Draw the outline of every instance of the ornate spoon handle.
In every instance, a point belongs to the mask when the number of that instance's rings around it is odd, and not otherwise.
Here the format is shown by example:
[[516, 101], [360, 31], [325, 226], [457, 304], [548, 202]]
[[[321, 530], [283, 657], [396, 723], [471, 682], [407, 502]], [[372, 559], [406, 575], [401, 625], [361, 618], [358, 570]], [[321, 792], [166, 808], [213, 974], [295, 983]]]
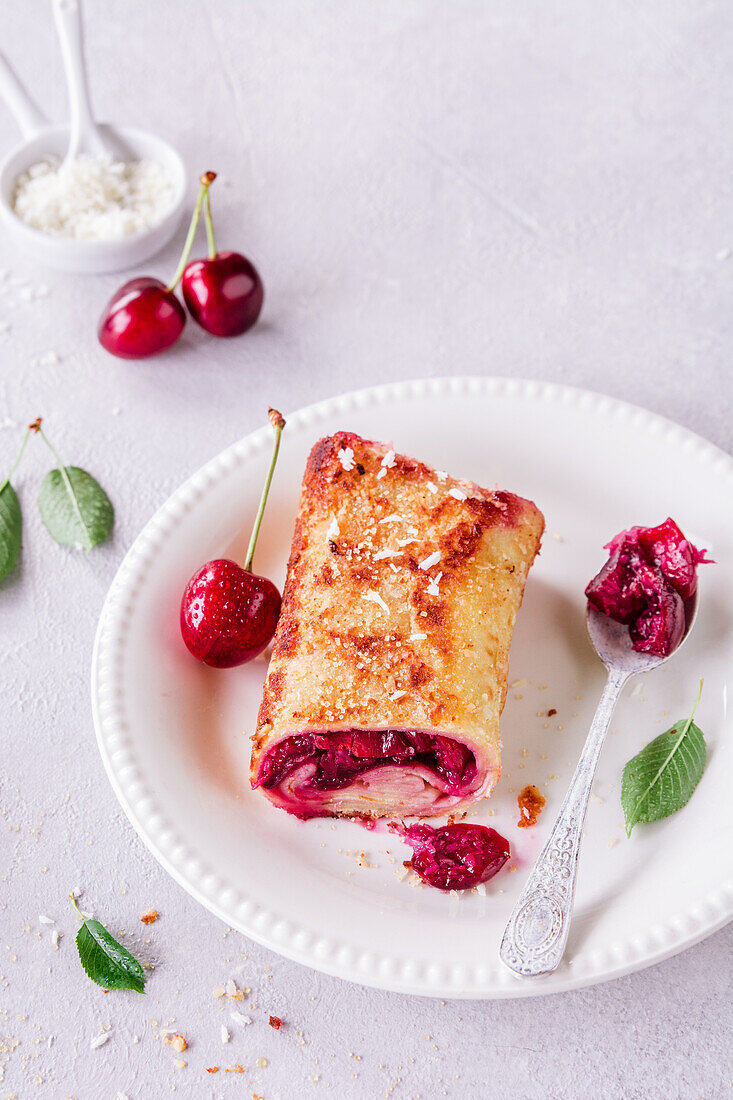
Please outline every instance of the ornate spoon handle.
[[503, 962], [520, 976], [533, 977], [549, 973], [557, 969], [564, 952], [569, 930], [576, 880], [581, 836], [593, 779], [603, 742], [617, 701], [629, 673], [613, 670], [609, 675], [573, 778], [552, 831], [512, 913], [504, 933], [499, 954]]

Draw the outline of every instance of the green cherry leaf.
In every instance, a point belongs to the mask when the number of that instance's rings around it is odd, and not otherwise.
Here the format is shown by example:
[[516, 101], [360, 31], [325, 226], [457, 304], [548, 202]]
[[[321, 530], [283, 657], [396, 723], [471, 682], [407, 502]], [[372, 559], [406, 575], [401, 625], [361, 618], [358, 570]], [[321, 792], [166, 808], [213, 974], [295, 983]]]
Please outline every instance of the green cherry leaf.
[[98, 920], [84, 917], [71, 897], [83, 921], [76, 937], [76, 941], [79, 957], [84, 971], [91, 980], [103, 988], [111, 990], [127, 989], [144, 994], [145, 974], [141, 965], [107, 930]]
[[692, 721], [700, 697], [700, 691], [692, 714], [650, 742], [625, 765], [622, 782], [621, 801], [624, 812], [628, 837], [639, 822], [652, 822], [666, 817], [678, 811], [688, 802], [701, 778], [706, 764], [706, 745], [702, 730]]
[[51, 536], [61, 545], [79, 547], [88, 551], [108, 537], [114, 523], [114, 510], [111, 502], [99, 483], [86, 471], [73, 465], [50, 470], [43, 481], [38, 495], [38, 505], [42, 519]]
[[8, 480], [0, 490], [0, 581], [9, 574], [15, 566], [20, 555], [22, 531], [22, 517], [20, 503], [16, 493]]

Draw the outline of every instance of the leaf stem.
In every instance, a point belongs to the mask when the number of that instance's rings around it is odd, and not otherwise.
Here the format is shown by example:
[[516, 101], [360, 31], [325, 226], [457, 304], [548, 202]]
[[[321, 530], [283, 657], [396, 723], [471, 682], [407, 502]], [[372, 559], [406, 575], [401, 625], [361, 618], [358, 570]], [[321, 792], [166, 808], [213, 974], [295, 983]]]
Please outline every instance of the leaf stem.
[[272, 455], [253, 528], [244, 565], [246, 571], [251, 572], [253, 559], [258, 536], [278, 455], [282, 431], [285, 425], [285, 420], [277, 410], [269, 407], [268, 415], [274, 431], [274, 442]]
[[31, 429], [30, 425], [27, 429], [20, 447], [15, 459], [6, 477], [0, 486], [0, 494], [4, 491], [21, 460], [29, 437], [31, 433]]
[[209, 189], [207, 187], [204, 198], [204, 215], [205, 225], [208, 247], [209, 259], [214, 259], [217, 254], [217, 249], [215, 240], [211, 210]]
[[201, 185], [178, 266], [170, 283], [166, 288], [170, 293], [174, 290], [180, 281], [189, 259], [201, 215], [202, 204], [205, 198], [208, 206], [208, 189], [216, 177], [216, 173], [206, 172], [200, 178]]
[[76, 898], [73, 891], [69, 896], [76, 911], [80, 918], [81, 918], [82, 922], [86, 923], [86, 918], [79, 908], [77, 902]]
[[637, 801], [635, 816], [630, 829], [627, 825], [627, 836], [630, 836], [634, 825], [638, 823], [641, 806], [657, 783], [684, 739], [692, 723], [700, 700], [704, 682], [701, 677], [695, 702], [691, 714], [684, 724], [673, 746], [642, 794]]

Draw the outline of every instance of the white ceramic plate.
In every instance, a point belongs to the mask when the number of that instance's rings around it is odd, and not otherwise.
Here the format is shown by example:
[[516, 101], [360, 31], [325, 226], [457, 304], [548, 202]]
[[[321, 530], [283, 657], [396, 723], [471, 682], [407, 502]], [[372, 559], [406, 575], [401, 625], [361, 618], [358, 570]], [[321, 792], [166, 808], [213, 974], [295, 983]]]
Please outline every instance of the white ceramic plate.
[[[547, 533], [517, 621], [503, 724], [504, 773], [494, 797], [473, 811], [473, 819], [491, 824], [511, 841], [515, 871], [505, 870], [487, 885], [487, 894], [447, 895], [397, 878], [409, 850], [393, 836], [348, 822], [296, 821], [248, 789], [249, 742], [266, 667], [265, 657], [239, 669], [218, 672], [199, 665], [185, 650], [177, 625], [180, 594], [193, 570], [212, 556], [243, 556], [272, 443], [268, 426], [224, 451], [185, 483], [146, 526], [120, 568], [104, 606], [93, 659], [93, 701], [100, 751], [116, 794], [137, 831], [159, 861], [194, 897], [242, 933], [294, 960], [353, 981], [416, 994], [459, 997], [514, 997], [575, 988], [629, 973], [691, 945], [726, 922], [733, 911], [733, 886], [730, 882], [732, 742], [725, 729], [726, 688], [733, 669], [731, 492], [733, 464], [722, 452], [685, 430], [633, 406], [570, 388], [498, 379], [456, 379], [409, 382], [360, 391], [290, 414], [254, 567], [282, 584], [305, 459], [315, 439], [340, 428], [389, 441], [398, 449], [485, 485], [505, 487], [534, 499], [547, 515]], [[658, 523], [669, 514], [720, 562], [702, 570], [700, 610], [694, 633], [678, 656], [626, 689], [603, 752], [586, 825], [573, 923], [565, 961], [554, 975], [538, 980], [518, 980], [496, 956], [504, 924], [562, 799], [602, 687], [604, 673], [585, 636], [583, 588], [604, 559], [603, 544], [623, 526]], [[697, 717], [709, 741], [708, 767], [690, 803], [675, 816], [625, 836], [619, 797], [622, 766], [643, 744], [689, 712], [702, 674], [706, 684]], [[527, 782], [538, 783], [548, 804], [537, 828], [518, 830], [516, 793]], [[371, 867], [357, 865], [363, 849]]]

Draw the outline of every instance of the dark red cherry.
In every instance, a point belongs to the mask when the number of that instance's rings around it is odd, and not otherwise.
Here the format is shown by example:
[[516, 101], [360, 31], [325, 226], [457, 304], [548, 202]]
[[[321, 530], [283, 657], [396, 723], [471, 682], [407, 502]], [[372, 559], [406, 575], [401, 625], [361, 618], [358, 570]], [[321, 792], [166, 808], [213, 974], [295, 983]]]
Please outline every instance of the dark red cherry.
[[216, 668], [228, 668], [247, 662], [261, 653], [272, 639], [280, 612], [281, 597], [277, 588], [270, 580], [247, 571], [231, 560], [216, 559], [203, 565], [188, 582], [181, 601], [180, 620], [183, 638], [190, 652], [203, 663]]
[[413, 849], [411, 867], [427, 884], [443, 890], [466, 889], [487, 881], [501, 869], [510, 857], [510, 846], [507, 840], [493, 829], [473, 824], [451, 824], [436, 829], [423, 822], [407, 827], [390, 822], [389, 828], [400, 834]]
[[137, 277], [124, 284], [111, 299], [103, 311], [98, 328], [98, 339], [102, 346], [113, 355], [126, 359], [142, 359], [158, 354], [173, 345], [179, 338], [185, 325], [185, 313], [175, 294], [158, 279], [150, 277]]
[[182, 279], [182, 290], [186, 305], [194, 320], [210, 334], [226, 337], [242, 334], [254, 325], [258, 318], [263, 304], [264, 292], [262, 282], [256, 269], [246, 257], [236, 252], [217, 252], [212, 258], [192, 260], [186, 267]]
[[668, 517], [663, 523], [653, 528], [642, 528], [639, 533], [639, 542], [650, 560], [655, 562], [683, 600], [687, 600], [695, 593], [697, 585], [697, 564], [708, 564], [707, 550], [700, 550], [687, 540], [679, 527], [672, 518]]
[[647, 607], [630, 626], [630, 633], [633, 648], [637, 651], [662, 657], [666, 657], [676, 649], [684, 635], [686, 620], [684, 603], [678, 592], [664, 579], [658, 590], [651, 598]]
[[243, 567], [228, 559], [216, 559], [208, 562], [195, 572], [184, 590], [180, 607], [180, 628], [185, 643], [193, 656], [212, 667], [225, 668], [236, 666], [252, 659], [264, 650], [274, 635], [280, 611], [281, 597], [277, 588], [270, 580], [252, 573], [251, 568], [260, 527], [278, 454], [280, 439], [285, 422], [278, 410], [270, 409], [268, 415], [274, 431], [273, 450]]

